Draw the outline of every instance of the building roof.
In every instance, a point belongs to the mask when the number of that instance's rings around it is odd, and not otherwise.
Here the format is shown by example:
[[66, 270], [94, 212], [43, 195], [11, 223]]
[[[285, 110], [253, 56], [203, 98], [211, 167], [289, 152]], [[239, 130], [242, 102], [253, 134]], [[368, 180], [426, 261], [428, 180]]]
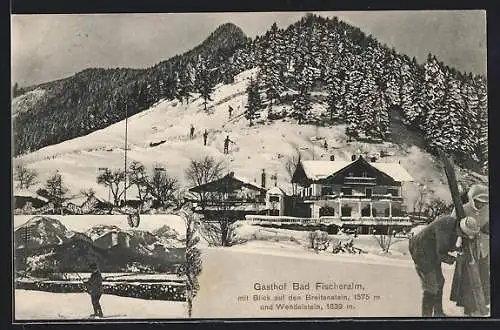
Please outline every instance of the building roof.
[[[314, 181], [324, 179], [338, 172], [358, 160], [353, 161], [302, 161], [302, 165], [305, 173], [308, 178]], [[369, 164], [378, 170], [386, 174], [396, 181], [402, 182], [413, 181], [412, 177], [400, 164], [396, 163], [369, 162]]]
[[233, 172], [232, 172], [219, 179], [197, 186], [193, 187], [188, 190], [191, 192], [202, 192], [227, 191], [233, 191], [239, 189], [243, 187], [261, 192], [266, 192], [265, 188], [259, 186], [244, 178], [235, 176]]
[[44, 202], [48, 202], [48, 199], [35, 193], [28, 190], [22, 189], [24, 190], [16, 190], [14, 193], [14, 197], [32, 197], [30, 198], [38, 199]]
[[267, 194], [274, 195], [282, 195], [286, 196], [287, 195], [285, 191], [282, 189], [276, 186], [267, 191]]
[[352, 163], [351, 161], [302, 161], [302, 165], [305, 173], [308, 178], [314, 181], [327, 178], [329, 176], [337, 172]]
[[369, 163], [380, 171], [390, 176], [396, 181], [403, 182], [407, 182], [414, 181], [413, 177], [406, 171], [404, 167], [397, 163], [386, 163], [372, 162], [374, 163]]

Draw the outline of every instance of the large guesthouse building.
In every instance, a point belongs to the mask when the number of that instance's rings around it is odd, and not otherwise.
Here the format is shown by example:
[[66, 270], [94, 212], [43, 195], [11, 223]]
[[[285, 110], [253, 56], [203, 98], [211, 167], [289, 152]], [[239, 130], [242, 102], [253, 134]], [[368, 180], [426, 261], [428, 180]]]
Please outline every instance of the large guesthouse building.
[[394, 224], [398, 227], [412, 225], [406, 213], [403, 195], [404, 193], [403, 186], [405, 182], [413, 181], [411, 175], [398, 163], [369, 162], [360, 156], [350, 161], [300, 161], [297, 166], [292, 178], [293, 192], [293, 216], [302, 218], [327, 219], [341, 223], [343, 227], [353, 227], [363, 234], [369, 232], [376, 228]]

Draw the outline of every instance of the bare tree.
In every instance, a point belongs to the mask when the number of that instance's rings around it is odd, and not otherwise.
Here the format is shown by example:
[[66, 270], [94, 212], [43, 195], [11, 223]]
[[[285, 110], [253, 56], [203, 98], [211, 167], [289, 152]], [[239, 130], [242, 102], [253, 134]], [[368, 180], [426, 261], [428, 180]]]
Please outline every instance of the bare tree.
[[392, 245], [400, 240], [395, 239], [396, 231], [393, 226], [388, 225], [386, 230], [382, 230], [378, 232], [375, 230], [373, 231], [373, 235], [375, 239], [381, 248], [383, 253], [389, 253], [390, 248]]
[[[192, 159], [188, 167], [185, 171], [185, 175], [189, 183], [194, 186], [198, 186], [221, 178], [226, 169], [223, 161], [219, 161], [214, 158], [210, 156], [206, 156], [198, 160]], [[204, 207], [204, 203], [207, 194], [205, 192], [201, 192], [197, 194], [199, 195], [200, 204]]]
[[14, 178], [18, 183], [17, 187], [21, 189], [28, 189], [32, 186], [39, 182], [37, 182], [37, 180], [38, 174], [36, 170], [32, 169], [30, 169], [23, 164], [17, 164], [15, 167], [15, 171]]
[[429, 191], [425, 185], [421, 184], [419, 184], [418, 189], [418, 194], [416, 198], [413, 202], [413, 213], [418, 216], [421, 216], [424, 209], [424, 207], [426, 203], [426, 199], [429, 193]]
[[[121, 186], [121, 182], [125, 183], [125, 172], [121, 169], [116, 169], [112, 171], [109, 169], [104, 169], [106, 170], [99, 174], [97, 178], [97, 183], [102, 184], [109, 188], [113, 197], [114, 205], [119, 206], [120, 199], [123, 194], [126, 188]], [[129, 184], [130, 187], [130, 181]]]
[[159, 202], [160, 206], [165, 206], [165, 202], [169, 200], [174, 201], [176, 197], [175, 194], [179, 188], [179, 184], [177, 179], [168, 175], [165, 169], [156, 166], [153, 170], [153, 174], [146, 179], [148, 192]]
[[192, 210], [192, 205], [184, 205], [180, 211], [176, 213], [183, 218], [186, 226], [186, 246], [185, 257], [183, 265], [179, 268], [178, 273], [181, 276], [185, 276], [186, 280], [186, 300], [188, 307], [188, 317], [192, 317], [193, 304], [193, 300], [196, 296], [200, 288], [198, 278], [202, 270], [202, 266], [201, 253], [197, 246], [199, 238], [196, 234], [199, 227], [199, 221]]
[[53, 203], [55, 209], [57, 210], [62, 208], [62, 203], [67, 199], [66, 195], [68, 191], [64, 184], [63, 179], [60, 173], [57, 170], [52, 176], [47, 179], [44, 190], [46, 191], [48, 200]]
[[318, 252], [319, 251], [323, 251], [327, 249], [330, 244], [330, 240], [327, 232], [319, 230], [315, 230], [317, 231], [309, 231], [308, 236], [309, 248], [313, 249], [317, 254]]
[[291, 179], [293, 178], [293, 174], [295, 173], [298, 163], [299, 165], [300, 160], [300, 156], [297, 152], [297, 154], [295, 154], [290, 157], [288, 157], [285, 163], [285, 169]]
[[95, 192], [96, 193], [94, 189], [93, 188], [89, 188], [87, 189], [83, 189], [80, 191], [80, 195], [84, 196], [88, 198], [95, 196]]
[[148, 183], [148, 177], [146, 173], [145, 166], [141, 163], [137, 161], [133, 161], [129, 167], [128, 176], [128, 180], [130, 185], [134, 185], [137, 189], [137, 197], [141, 203], [141, 209], [145, 200], [149, 196]]
[[449, 214], [451, 213], [453, 209], [453, 205], [452, 204], [448, 204], [443, 200], [439, 198], [433, 198], [430, 202], [426, 203], [425, 208], [425, 212], [429, 217], [429, 219], [434, 219], [440, 215]]

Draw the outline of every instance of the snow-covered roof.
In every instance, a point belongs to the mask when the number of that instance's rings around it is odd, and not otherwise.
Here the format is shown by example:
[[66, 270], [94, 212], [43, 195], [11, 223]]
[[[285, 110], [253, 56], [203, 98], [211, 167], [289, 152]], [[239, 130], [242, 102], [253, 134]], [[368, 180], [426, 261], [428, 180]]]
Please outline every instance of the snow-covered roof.
[[[317, 180], [324, 179], [333, 174], [343, 169], [347, 166], [355, 162], [356, 161], [302, 161], [302, 165], [305, 173], [310, 180]], [[378, 170], [388, 175], [396, 181], [402, 182], [413, 181], [413, 177], [398, 163], [392, 163], [370, 162], [369, 164]]]
[[266, 191], [266, 189], [258, 185], [243, 177], [235, 176], [233, 172], [232, 172], [219, 179], [197, 186], [189, 189], [190, 192], [209, 191], [214, 191], [222, 189], [226, 189], [225, 186], [231, 186], [234, 184], [254, 190], [264, 192]]
[[390, 176], [396, 181], [403, 182], [414, 181], [413, 177], [399, 164], [397, 163], [384, 163], [372, 162], [374, 163], [369, 163], [380, 171]]
[[276, 186], [275, 186], [266, 192], [268, 193], [266, 194], [275, 195], [286, 195], [286, 192], [284, 191], [280, 188]]
[[256, 189], [256, 190], [260, 190], [263, 188], [250, 180], [244, 177], [234, 175], [233, 178], [242, 182], [246, 185], [248, 185]]
[[48, 199], [33, 192], [24, 189], [22, 190], [17, 190], [14, 192], [14, 196], [25, 197], [29, 197], [41, 200], [45, 202], [48, 202]]
[[323, 179], [339, 171], [347, 166], [353, 162], [351, 161], [302, 161], [302, 165], [305, 172], [306, 176], [312, 180], [318, 180]]

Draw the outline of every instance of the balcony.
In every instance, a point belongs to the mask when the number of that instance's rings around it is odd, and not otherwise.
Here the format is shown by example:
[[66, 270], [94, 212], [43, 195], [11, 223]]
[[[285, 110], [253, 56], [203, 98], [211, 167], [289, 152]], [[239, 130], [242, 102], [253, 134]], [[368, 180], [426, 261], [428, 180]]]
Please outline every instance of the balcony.
[[375, 186], [376, 184], [376, 178], [368, 177], [345, 177], [344, 180], [344, 184], [349, 185], [358, 185]]
[[245, 218], [248, 222], [255, 224], [277, 223], [286, 224], [335, 224], [340, 226], [343, 224], [366, 225], [413, 225], [408, 216], [398, 217], [340, 217], [327, 216], [316, 218], [310, 218], [286, 216], [276, 216], [254, 215], [246, 215]]
[[384, 217], [380, 216], [374, 217], [360, 217], [342, 216], [341, 219], [342, 223], [347, 224], [373, 225], [412, 225], [412, 223], [409, 216], [402, 216]]
[[387, 201], [391, 200], [393, 202], [403, 202], [403, 196], [395, 196], [388, 194], [373, 194], [370, 196], [362, 194], [364, 195], [341, 195], [343, 196], [335, 195], [331, 195], [309, 196], [293, 196], [293, 198], [299, 201], [307, 202], [318, 201], [338, 200], [339, 198], [343, 201]]

